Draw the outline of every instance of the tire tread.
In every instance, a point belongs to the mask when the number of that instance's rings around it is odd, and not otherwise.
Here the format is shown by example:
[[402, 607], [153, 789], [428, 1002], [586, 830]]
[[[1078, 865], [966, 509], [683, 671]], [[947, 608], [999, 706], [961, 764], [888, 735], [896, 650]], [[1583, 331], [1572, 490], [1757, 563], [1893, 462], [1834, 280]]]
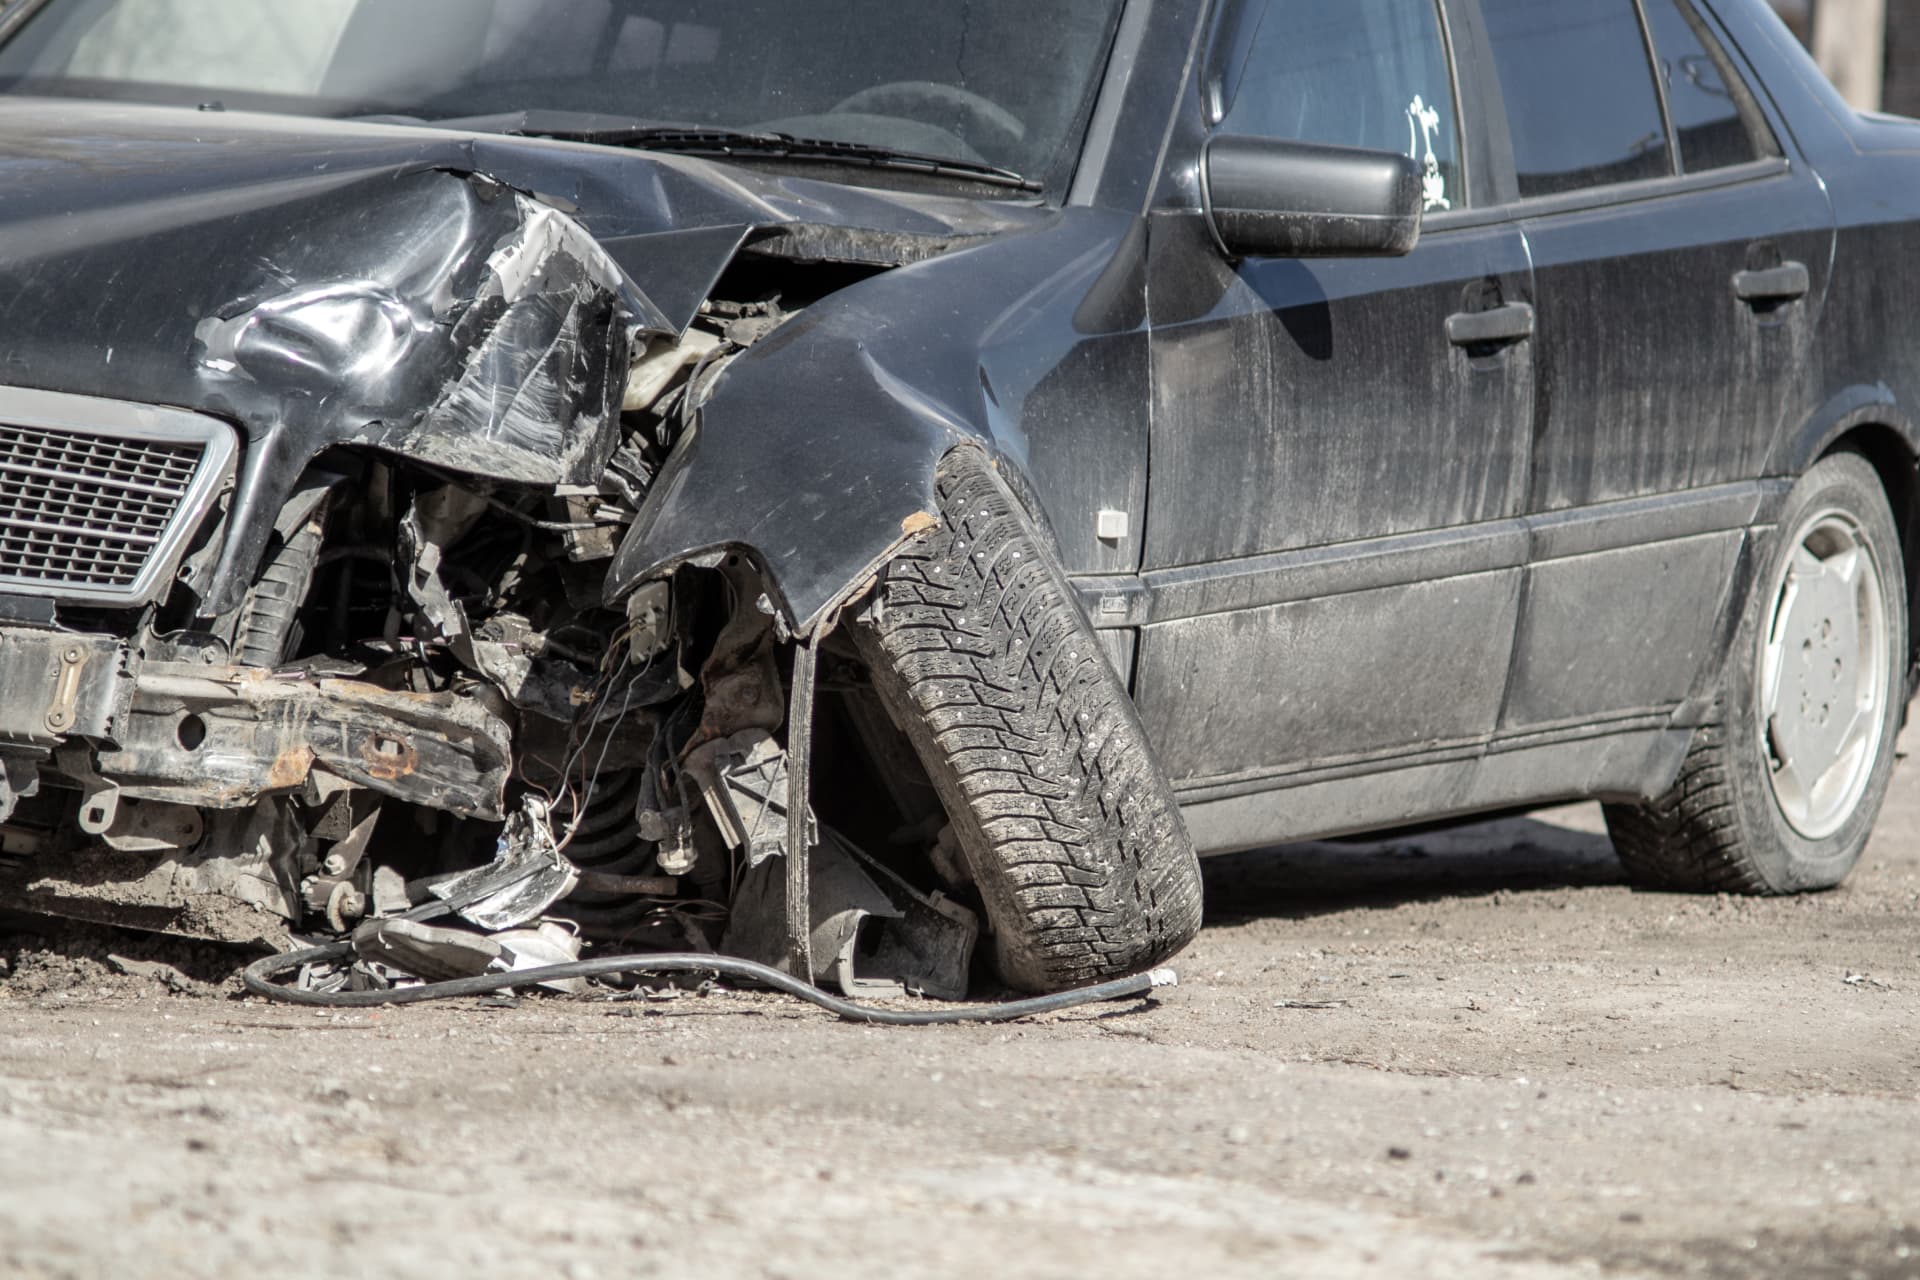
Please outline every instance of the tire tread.
[[1726, 775], [1726, 732], [1720, 724], [1698, 729], [1678, 778], [1663, 795], [1644, 805], [1607, 804], [1603, 811], [1617, 853], [1633, 882], [1644, 887], [1684, 892], [1762, 895], [1773, 892], [1744, 845], [1737, 822], [1732, 820], [1737, 803]]
[[883, 700], [909, 738], [948, 810], [986, 905], [1002, 977], [1017, 988], [1054, 991], [1140, 971], [1165, 960], [1190, 942], [1201, 924], [1202, 892], [1198, 865], [1170, 786], [1153, 758], [1134, 710], [1062, 575], [985, 461], [963, 449], [943, 463], [936, 486], [943, 522], [905, 547], [884, 573], [880, 607], [854, 629]]

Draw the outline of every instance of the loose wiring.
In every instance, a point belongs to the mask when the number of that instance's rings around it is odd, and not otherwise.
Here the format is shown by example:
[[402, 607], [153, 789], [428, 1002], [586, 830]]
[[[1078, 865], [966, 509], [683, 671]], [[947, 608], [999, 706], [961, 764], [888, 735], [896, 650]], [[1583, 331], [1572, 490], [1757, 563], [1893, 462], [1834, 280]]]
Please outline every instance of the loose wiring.
[[850, 1022], [895, 1026], [922, 1026], [1013, 1021], [1090, 1004], [1149, 995], [1155, 988], [1177, 984], [1173, 970], [1161, 969], [1076, 990], [999, 1004], [958, 1006], [920, 1011], [894, 1010], [837, 997], [819, 987], [764, 964], [733, 957], [696, 953], [668, 953], [609, 957], [383, 990], [319, 992], [280, 985], [274, 980], [312, 964], [336, 961], [353, 954], [352, 944], [343, 942], [267, 957], [249, 966], [243, 976], [248, 991], [272, 1000], [321, 1008], [373, 1008], [482, 995], [560, 980], [632, 974], [711, 973], [752, 981], [792, 995]]

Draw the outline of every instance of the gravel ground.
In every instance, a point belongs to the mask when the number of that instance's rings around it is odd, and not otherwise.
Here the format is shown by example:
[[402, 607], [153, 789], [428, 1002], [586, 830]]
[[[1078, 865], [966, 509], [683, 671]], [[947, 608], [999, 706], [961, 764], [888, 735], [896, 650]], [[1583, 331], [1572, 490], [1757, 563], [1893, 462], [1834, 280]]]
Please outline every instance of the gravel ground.
[[1905, 765], [1863, 866], [1842, 892], [1781, 902], [1631, 893], [1589, 807], [1371, 846], [1308, 846], [1209, 865], [1209, 929], [1179, 963], [1182, 985], [1154, 1003], [1079, 1011], [1020, 1026], [895, 1031], [843, 1025], [773, 996], [730, 994], [641, 1003], [520, 1002], [323, 1015], [237, 999], [223, 953], [80, 930], [0, 941], [0, 1276], [413, 1276], [484, 1267], [491, 1274], [784, 1277], [923, 1276], [1495, 1277], [1644, 1276], [1920, 1277], [1920, 931], [1920, 768]]

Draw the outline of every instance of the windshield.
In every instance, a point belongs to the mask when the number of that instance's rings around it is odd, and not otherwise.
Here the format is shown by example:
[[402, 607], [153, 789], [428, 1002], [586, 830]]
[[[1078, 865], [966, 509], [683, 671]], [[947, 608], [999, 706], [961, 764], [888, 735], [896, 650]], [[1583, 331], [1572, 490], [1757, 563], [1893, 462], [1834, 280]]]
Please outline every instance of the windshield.
[[765, 131], [900, 150], [1045, 176], [1061, 156], [1089, 99], [1122, 0], [50, 0], [0, 52], [0, 92], [119, 99], [336, 116], [392, 115], [430, 122], [520, 112], [584, 113], [636, 124]]

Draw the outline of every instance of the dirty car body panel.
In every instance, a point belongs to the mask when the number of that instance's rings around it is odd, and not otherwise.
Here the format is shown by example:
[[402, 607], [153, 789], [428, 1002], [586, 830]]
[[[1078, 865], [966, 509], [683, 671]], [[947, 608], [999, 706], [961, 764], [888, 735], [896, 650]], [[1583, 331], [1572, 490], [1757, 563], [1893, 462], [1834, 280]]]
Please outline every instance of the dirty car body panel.
[[[690, 0], [581, 5], [599, 80], [574, 77], [522, 22], [520, 61], [465, 48], [487, 75], [416, 102], [380, 88], [380, 22], [350, 3], [314, 48], [329, 68], [303, 96], [173, 69], [115, 79], [111, 32], [56, 0], [0, 17], [0, 496], [0, 847], [31, 905], [242, 940], [355, 930], [551, 828], [573, 866], [554, 911], [591, 940], [721, 943], [733, 901], [807, 826], [801, 741], [817, 743], [811, 800], [862, 906], [815, 927], [851, 972], [862, 919], [927, 918], [967, 884], [943, 858], [940, 813], [835, 634], [871, 602], [889, 563], [936, 521], [941, 460], [968, 449], [989, 462], [1074, 588], [1205, 853], [1585, 797], [1645, 802], [1671, 785], [1715, 697], [1793, 481], [1836, 447], [1872, 458], [1910, 551], [1920, 349], [1896, 282], [1915, 255], [1920, 126], [1847, 112], [1756, 0], [1607, 0], [1645, 131], [1559, 156], [1532, 134], [1537, 86], [1515, 67], [1512, 0], [1370, 0], [1307, 26], [1297, 0], [1129, 0], [1075, 11], [1084, 85], [1027, 76], [1028, 121], [967, 85], [814, 71], [785, 111], [644, 116], [644, 92], [711, 93], [703, 42], [731, 39]], [[1371, 245], [1364, 217], [1215, 208], [1209, 156], [1361, 174], [1359, 161], [1291, 145], [1396, 154], [1421, 193], [1418, 244], [1319, 254], [1300, 226]], [[1297, 251], [1240, 252], [1234, 229]], [[121, 0], [127, 23], [174, 0]], [[903, 985], [953, 994], [952, 972]], [[465, 11], [437, 0], [406, 23]]]

